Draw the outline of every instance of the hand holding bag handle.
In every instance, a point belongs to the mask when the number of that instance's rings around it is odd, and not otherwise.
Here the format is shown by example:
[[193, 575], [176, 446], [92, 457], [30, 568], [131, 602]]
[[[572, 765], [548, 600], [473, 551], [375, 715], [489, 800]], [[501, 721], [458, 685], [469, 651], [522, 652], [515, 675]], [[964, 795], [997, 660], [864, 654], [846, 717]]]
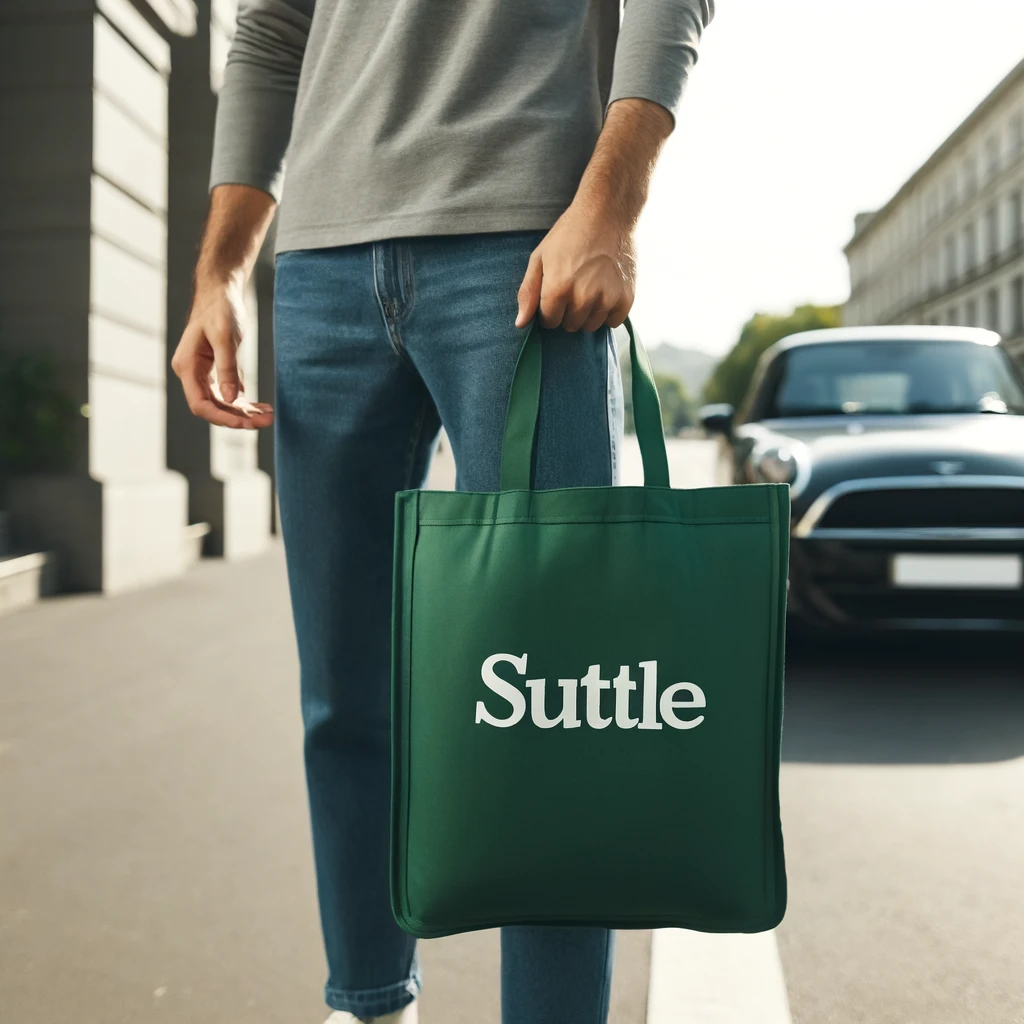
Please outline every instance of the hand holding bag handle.
[[[501, 462], [501, 490], [530, 489], [532, 457], [540, 401], [542, 346], [540, 326], [535, 319], [530, 325], [516, 365], [508, 404]], [[634, 423], [640, 447], [644, 471], [644, 485], [648, 487], [670, 487], [669, 472], [660, 403], [649, 358], [628, 317], [625, 324], [629, 335]]]

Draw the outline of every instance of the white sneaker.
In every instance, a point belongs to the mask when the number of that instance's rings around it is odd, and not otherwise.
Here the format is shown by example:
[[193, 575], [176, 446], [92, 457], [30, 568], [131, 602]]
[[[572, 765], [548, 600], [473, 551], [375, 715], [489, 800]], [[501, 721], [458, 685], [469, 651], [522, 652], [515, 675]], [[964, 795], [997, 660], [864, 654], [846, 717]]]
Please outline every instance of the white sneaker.
[[366, 1018], [360, 1018], [347, 1011], [334, 1011], [324, 1024], [418, 1024], [418, 1009], [417, 1002], [415, 1001], [402, 1010], [382, 1017]]

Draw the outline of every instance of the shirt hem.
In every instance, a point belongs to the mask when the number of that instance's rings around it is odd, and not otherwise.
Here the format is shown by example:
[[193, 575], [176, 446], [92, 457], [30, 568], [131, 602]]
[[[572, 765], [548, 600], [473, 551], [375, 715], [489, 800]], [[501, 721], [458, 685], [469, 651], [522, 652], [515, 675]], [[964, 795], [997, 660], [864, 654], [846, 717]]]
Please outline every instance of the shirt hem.
[[293, 226], [286, 223], [279, 227], [275, 245], [275, 254], [291, 251], [352, 245], [394, 238], [515, 231], [548, 230], [566, 209], [566, 204], [546, 204], [542, 205], [505, 206], [500, 209], [451, 211], [442, 210], [384, 217], [376, 217], [305, 226]]

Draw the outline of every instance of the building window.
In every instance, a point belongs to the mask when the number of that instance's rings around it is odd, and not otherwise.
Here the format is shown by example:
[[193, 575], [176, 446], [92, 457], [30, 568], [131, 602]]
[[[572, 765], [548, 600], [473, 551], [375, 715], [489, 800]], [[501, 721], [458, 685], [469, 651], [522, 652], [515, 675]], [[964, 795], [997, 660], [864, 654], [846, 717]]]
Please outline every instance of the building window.
[[948, 311], [946, 320], [948, 325], [955, 326], [958, 324], [958, 308], [955, 306], [951, 306]]
[[1013, 336], [1017, 336], [1024, 332], [1024, 276], [1017, 276], [1012, 280], [1010, 289], [1011, 309], [1010, 321]]
[[998, 172], [1000, 168], [1000, 140], [998, 134], [994, 134], [988, 138], [986, 145], [986, 173], [989, 178], [994, 177]]
[[998, 255], [1000, 250], [999, 227], [999, 213], [997, 205], [993, 203], [988, 208], [985, 215], [986, 227], [986, 258], [991, 259]]
[[977, 164], [974, 156], [970, 156], [964, 159], [963, 172], [963, 179], [964, 195], [968, 197], [974, 194], [977, 189]]
[[947, 211], [955, 207], [957, 198], [956, 185], [956, 179], [954, 173], [951, 172], [947, 177], [944, 184], [944, 203]]
[[1000, 311], [999, 292], [997, 288], [990, 288], [986, 294], [986, 322], [985, 326], [990, 330], [998, 332], [1001, 326], [1000, 319]]
[[973, 298], [967, 301], [965, 308], [965, 326], [978, 326], [977, 304], [977, 300]]
[[976, 269], [977, 265], [977, 238], [976, 227], [974, 223], [970, 223], [963, 230], [963, 267], [964, 273], [970, 273]]
[[1015, 159], [1021, 156], [1024, 149], [1024, 113], [1019, 112], [1010, 120], [1010, 153], [1011, 159]]
[[956, 238], [951, 235], [947, 237], [945, 244], [945, 272], [946, 280], [949, 286], [954, 286], [957, 276], [957, 255]]
[[1011, 194], [1009, 203], [1010, 209], [1010, 243], [1015, 246], [1019, 245], [1024, 235], [1024, 202], [1022, 202], [1022, 193], [1020, 188]]

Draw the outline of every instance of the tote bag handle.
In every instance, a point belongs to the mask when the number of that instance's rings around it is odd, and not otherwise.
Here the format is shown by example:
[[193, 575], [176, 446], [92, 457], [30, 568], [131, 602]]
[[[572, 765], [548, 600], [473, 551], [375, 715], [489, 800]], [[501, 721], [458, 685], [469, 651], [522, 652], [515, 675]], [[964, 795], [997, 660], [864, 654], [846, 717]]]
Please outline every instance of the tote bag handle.
[[[501, 490], [530, 489], [532, 458], [540, 400], [542, 352], [541, 328], [535, 319], [530, 326], [519, 356], [513, 378], [507, 411], [501, 463]], [[625, 323], [629, 336], [634, 424], [642, 456], [645, 486], [670, 487], [669, 472], [660, 403], [649, 358], [628, 317]]]

